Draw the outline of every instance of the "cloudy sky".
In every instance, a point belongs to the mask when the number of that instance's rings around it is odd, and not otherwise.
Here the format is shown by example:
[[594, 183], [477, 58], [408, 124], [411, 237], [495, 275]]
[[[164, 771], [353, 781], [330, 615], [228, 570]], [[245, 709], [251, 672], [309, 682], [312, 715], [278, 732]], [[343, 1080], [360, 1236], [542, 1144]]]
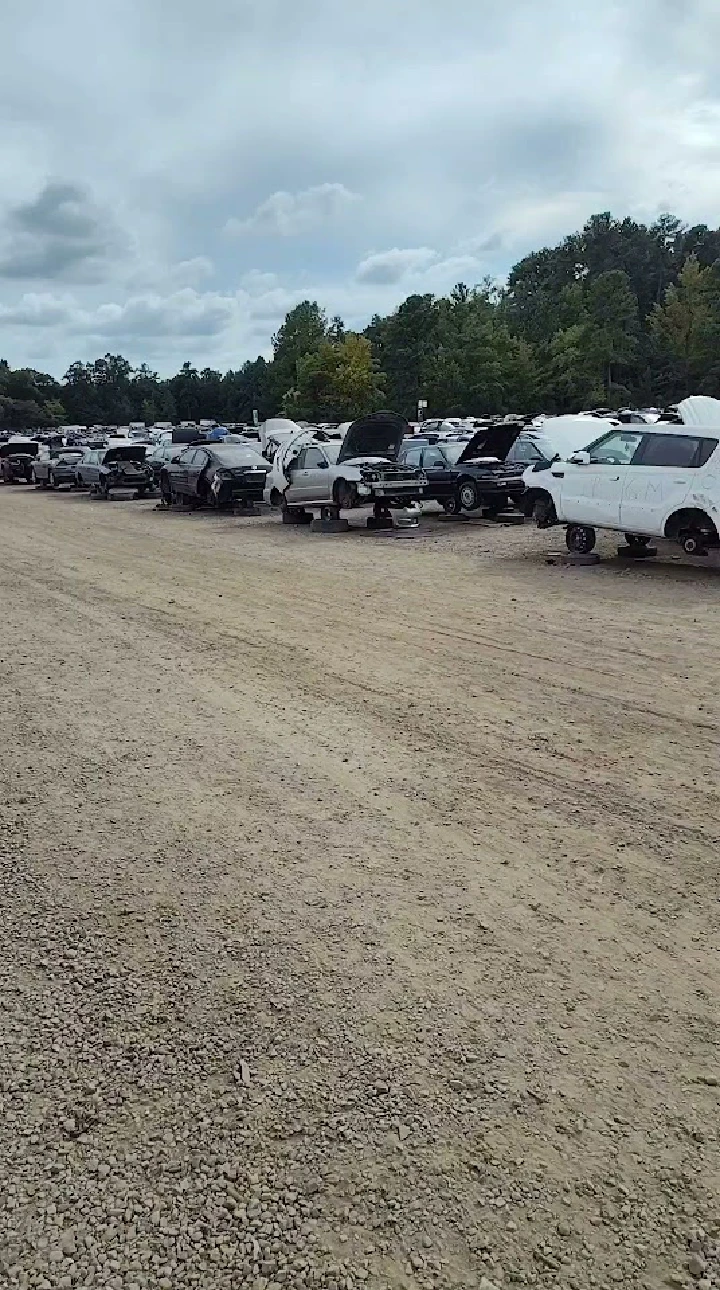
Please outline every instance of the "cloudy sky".
[[502, 275], [526, 251], [553, 242], [602, 209], [649, 220], [666, 209], [689, 221], [720, 225], [720, 7], [717, 0], [585, 0], [378, 0], [62, 0], [2, 0], [3, 58], [0, 97], [0, 356], [61, 375], [70, 361], [113, 351], [169, 374], [186, 358], [225, 369], [264, 351], [288, 307], [309, 295], [357, 327], [414, 291], [445, 292], [456, 282]]

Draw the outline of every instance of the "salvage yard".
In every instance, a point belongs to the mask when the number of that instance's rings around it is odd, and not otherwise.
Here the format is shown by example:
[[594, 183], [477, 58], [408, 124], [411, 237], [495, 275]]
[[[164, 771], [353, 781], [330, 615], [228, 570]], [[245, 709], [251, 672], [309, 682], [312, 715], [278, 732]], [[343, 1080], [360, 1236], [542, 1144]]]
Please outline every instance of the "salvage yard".
[[718, 1010], [720, 967], [718, 931], [720, 570], [680, 563], [669, 546], [656, 563], [565, 568], [544, 561], [563, 535], [427, 517], [416, 539], [360, 532], [330, 538], [261, 519], [158, 513], [150, 502], [91, 503], [84, 495], [50, 496], [18, 487], [1, 489], [0, 1118], [0, 1285], [182, 1290], [510, 1287], [516, 1284], [576, 1288], [715, 1284], [720, 1219]]

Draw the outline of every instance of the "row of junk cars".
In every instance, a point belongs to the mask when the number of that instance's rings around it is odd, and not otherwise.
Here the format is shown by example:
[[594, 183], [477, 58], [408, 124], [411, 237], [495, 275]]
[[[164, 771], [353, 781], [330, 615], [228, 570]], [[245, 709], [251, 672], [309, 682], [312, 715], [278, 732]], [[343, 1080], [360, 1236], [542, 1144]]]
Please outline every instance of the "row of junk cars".
[[279, 509], [285, 524], [309, 524], [318, 512], [318, 525], [332, 532], [348, 525], [342, 513], [367, 507], [369, 528], [416, 528], [423, 503], [437, 502], [447, 515], [476, 514], [491, 518], [533, 516], [540, 528], [564, 525], [568, 549], [579, 556], [593, 551], [598, 528], [621, 531], [630, 547], [646, 548], [653, 537], [675, 539], [688, 554], [704, 554], [720, 544], [720, 400], [694, 395], [673, 408], [613, 411], [605, 409], [559, 417], [433, 420], [414, 426], [392, 412], [379, 412], [342, 426], [312, 426], [275, 418], [258, 427], [134, 429], [134, 434], [61, 432], [34, 437], [0, 436], [0, 482], [34, 484], [38, 489], [83, 489], [104, 501], [128, 489], [136, 497], [159, 497], [162, 507], [209, 508], [253, 514], [261, 503]]

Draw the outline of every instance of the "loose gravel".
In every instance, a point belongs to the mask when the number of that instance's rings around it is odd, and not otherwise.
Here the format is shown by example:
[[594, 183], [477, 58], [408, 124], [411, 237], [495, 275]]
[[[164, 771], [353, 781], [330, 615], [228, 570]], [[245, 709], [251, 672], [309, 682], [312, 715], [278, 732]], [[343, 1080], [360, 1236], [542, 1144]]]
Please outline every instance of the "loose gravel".
[[506, 1290], [510, 1286], [651, 1290], [720, 1286], [718, 819], [717, 572], [675, 563], [573, 570], [546, 565], [547, 534], [428, 519], [412, 541], [356, 533], [334, 539], [284, 529], [275, 521], [158, 514], [149, 503], [92, 505], [86, 498], [1, 489], [0, 1004], [0, 1287], [127, 1290], [359, 1290]]

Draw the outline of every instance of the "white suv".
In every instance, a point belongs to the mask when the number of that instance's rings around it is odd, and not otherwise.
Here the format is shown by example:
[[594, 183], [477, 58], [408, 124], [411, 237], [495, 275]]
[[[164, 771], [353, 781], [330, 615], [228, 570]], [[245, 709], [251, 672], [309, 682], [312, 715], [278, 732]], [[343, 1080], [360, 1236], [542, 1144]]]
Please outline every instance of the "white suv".
[[623, 531], [629, 545], [646, 545], [651, 537], [677, 540], [688, 554], [707, 554], [708, 548], [720, 546], [720, 430], [660, 423], [651, 426], [620, 426], [594, 440], [585, 450], [576, 452], [568, 459], [529, 467], [523, 476], [527, 490], [522, 501], [526, 515], [533, 515], [541, 528], [565, 524], [568, 550], [585, 554], [594, 548], [597, 528]]

